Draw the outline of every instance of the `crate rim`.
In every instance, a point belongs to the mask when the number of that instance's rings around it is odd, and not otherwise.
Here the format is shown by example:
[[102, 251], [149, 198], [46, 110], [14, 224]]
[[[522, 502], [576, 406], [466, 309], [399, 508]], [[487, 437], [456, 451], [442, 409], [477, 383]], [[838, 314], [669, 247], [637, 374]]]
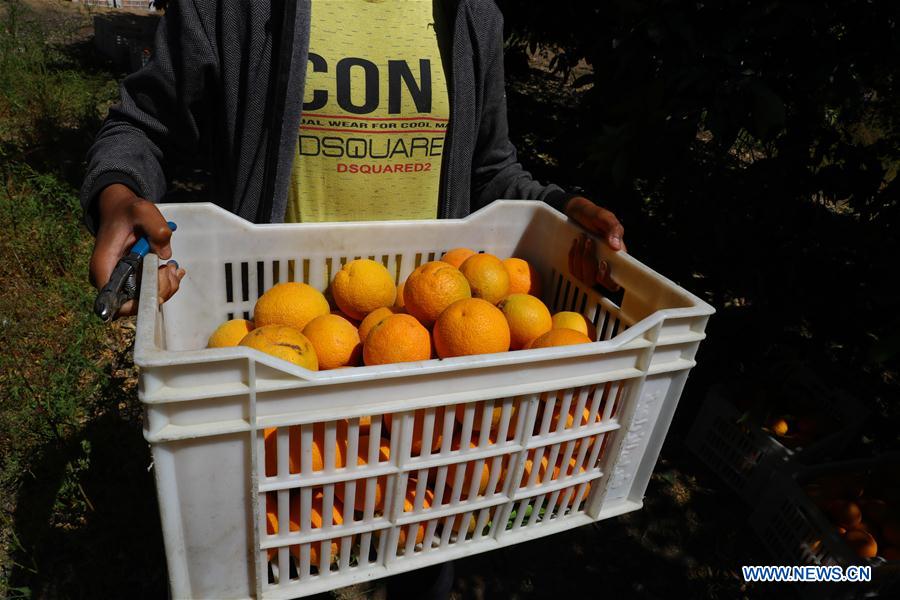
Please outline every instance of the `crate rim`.
[[[615, 264], [625, 264], [673, 288], [690, 306], [657, 310], [611, 339], [578, 345], [468, 356], [346, 369], [314, 371], [288, 363], [254, 349], [242, 347], [173, 351], [161, 349], [155, 344], [153, 332], [161, 310], [157, 305], [157, 279], [154, 275], [159, 266], [158, 256], [151, 253], [144, 259], [133, 363], [140, 368], [249, 360], [295, 377], [298, 385], [336, 384], [477, 368], [488, 368], [516, 364], [525, 365], [540, 362], [603, 354], [625, 349], [630, 345], [643, 346], [639, 340], [661, 322], [670, 319], [712, 315], [716, 312], [714, 307], [668, 278], [658, 273], [628, 254], [609, 250], [603, 240], [574, 223], [579, 229], [594, 240], [615, 272]], [[372, 226], [371, 221], [316, 223], [251, 223], [212, 202], [159, 204], [164, 211], [195, 210], [210, 210], [243, 230], [285, 229], [295, 231], [318, 229], [358, 229]], [[561, 221], [568, 218], [543, 203], [529, 200], [498, 200], [461, 219], [444, 219], [393, 221], [379, 221], [379, 225], [411, 227], [424, 223], [465, 222], [511, 206], [549, 212]], [[692, 335], [684, 341], [702, 341], [706, 333]]]

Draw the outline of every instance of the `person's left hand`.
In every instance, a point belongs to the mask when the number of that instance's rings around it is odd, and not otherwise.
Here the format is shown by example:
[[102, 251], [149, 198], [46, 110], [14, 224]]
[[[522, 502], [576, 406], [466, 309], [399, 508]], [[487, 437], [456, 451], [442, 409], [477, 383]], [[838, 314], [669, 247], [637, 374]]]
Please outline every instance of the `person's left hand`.
[[[570, 199], [565, 208], [566, 215], [580, 224], [589, 231], [604, 237], [609, 246], [615, 251], [627, 251], [624, 241], [624, 228], [612, 212], [595, 204], [586, 198], [577, 196]], [[569, 253], [569, 264], [570, 272], [583, 282], [592, 287], [598, 283], [613, 291], [619, 290], [619, 285], [612, 280], [608, 262], [596, 259], [595, 241], [583, 235], [574, 240]]]

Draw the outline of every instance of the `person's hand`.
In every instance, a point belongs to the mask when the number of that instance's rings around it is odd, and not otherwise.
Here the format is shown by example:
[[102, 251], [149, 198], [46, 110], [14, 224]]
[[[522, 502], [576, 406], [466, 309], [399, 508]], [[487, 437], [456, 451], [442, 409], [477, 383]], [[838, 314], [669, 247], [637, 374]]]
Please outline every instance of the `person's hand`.
[[[119, 184], [111, 184], [100, 193], [99, 204], [99, 226], [92, 255], [90, 260], [89, 275], [92, 284], [99, 290], [107, 283], [116, 265], [128, 249], [136, 243], [140, 237], [147, 237], [151, 250], [163, 260], [168, 260], [172, 255], [170, 240], [172, 233], [165, 219], [154, 204], [137, 196], [126, 186]], [[174, 260], [159, 268], [158, 285], [158, 303], [165, 302], [176, 292], [186, 272]], [[137, 300], [125, 302], [117, 314], [118, 317], [136, 314]]]
[[[589, 231], [603, 237], [613, 251], [627, 251], [624, 241], [624, 228], [612, 212], [595, 204], [586, 198], [577, 196], [570, 199], [565, 208], [566, 215], [580, 224]], [[583, 234], [574, 240], [569, 253], [569, 271], [588, 286], [599, 284], [613, 291], [619, 290], [619, 285], [613, 281], [608, 262], [596, 259], [596, 250], [594, 241]]]

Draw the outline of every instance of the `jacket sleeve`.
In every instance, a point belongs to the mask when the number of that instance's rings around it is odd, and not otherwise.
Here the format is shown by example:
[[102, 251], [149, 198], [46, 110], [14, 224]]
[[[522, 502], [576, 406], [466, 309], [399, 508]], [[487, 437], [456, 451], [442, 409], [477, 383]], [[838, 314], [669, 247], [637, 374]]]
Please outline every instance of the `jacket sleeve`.
[[542, 185], [518, 162], [516, 150], [509, 138], [506, 101], [503, 54], [503, 20], [499, 10], [492, 1], [485, 17], [491, 20], [485, 30], [487, 38], [478, 41], [479, 50], [483, 53], [479, 61], [483, 65], [479, 80], [484, 87], [478, 135], [472, 166], [472, 198], [473, 210], [484, 206], [497, 199], [532, 199], [545, 201], [561, 212], [567, 201], [574, 195], [553, 184]]
[[156, 31], [154, 54], [147, 66], [122, 80], [120, 102], [111, 108], [87, 156], [87, 170], [81, 191], [81, 199], [86, 227], [95, 234], [98, 224], [97, 201], [100, 190], [113, 183], [120, 183], [129, 187], [138, 195], [154, 202], [160, 201], [166, 192], [168, 167], [177, 157], [198, 153], [201, 138], [207, 134], [209, 114], [208, 94], [217, 80], [218, 64], [216, 51], [195, 3], [189, 0], [170, 3]]

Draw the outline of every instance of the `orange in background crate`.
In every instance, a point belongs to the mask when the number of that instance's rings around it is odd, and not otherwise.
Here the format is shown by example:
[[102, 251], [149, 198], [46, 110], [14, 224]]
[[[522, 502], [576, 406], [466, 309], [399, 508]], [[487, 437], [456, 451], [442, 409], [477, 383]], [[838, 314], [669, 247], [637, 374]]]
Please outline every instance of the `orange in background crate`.
[[[900, 494], [893, 483], [894, 475], [886, 472], [858, 473], [838, 472], [819, 476], [804, 485], [803, 490], [812, 502], [820, 508], [849, 548], [860, 558], [870, 558], [880, 556], [886, 560], [897, 560], [897, 547], [900, 543]], [[812, 548], [815, 553], [821, 548], [821, 544], [813, 542]]]
[[[267, 534], [272, 535], [278, 534], [279, 526], [277, 512], [277, 492], [268, 492], [266, 498]], [[292, 490], [290, 495], [289, 508], [290, 532], [300, 531], [301, 497], [299, 491]], [[322, 492], [313, 494], [310, 513], [310, 524], [312, 529], [321, 529], [323, 521], [322, 517], [323, 503]], [[311, 565], [319, 567], [319, 543], [312, 543], [310, 547], [310, 557]], [[339, 525], [343, 523], [342, 512], [339, 503], [335, 502], [333, 506], [332, 525]], [[293, 545], [288, 549], [295, 559], [299, 560], [299, 545]], [[336, 561], [338, 546], [336, 542], [331, 543], [331, 554], [332, 562]], [[268, 560], [273, 560], [277, 554], [277, 548], [270, 548], [267, 552]]]

